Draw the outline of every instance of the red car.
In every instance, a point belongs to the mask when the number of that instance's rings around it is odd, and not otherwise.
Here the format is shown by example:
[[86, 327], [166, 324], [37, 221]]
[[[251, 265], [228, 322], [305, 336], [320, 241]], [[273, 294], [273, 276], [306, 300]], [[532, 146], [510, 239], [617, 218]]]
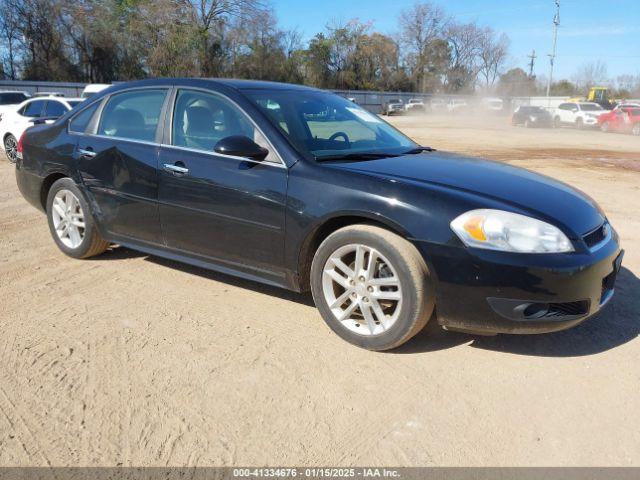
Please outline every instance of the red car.
[[598, 123], [603, 132], [620, 132], [631, 133], [637, 136], [640, 136], [640, 107], [625, 107], [604, 113], [598, 117]]

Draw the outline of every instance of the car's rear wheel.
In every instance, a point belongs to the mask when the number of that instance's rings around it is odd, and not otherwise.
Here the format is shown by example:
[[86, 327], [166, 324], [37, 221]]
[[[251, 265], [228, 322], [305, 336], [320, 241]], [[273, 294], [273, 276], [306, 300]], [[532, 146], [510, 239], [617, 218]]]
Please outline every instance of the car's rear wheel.
[[553, 122], [553, 127], [556, 128], [560, 128], [561, 124], [561, 122], [560, 117], [555, 116]]
[[368, 225], [355, 225], [340, 229], [325, 239], [316, 252], [311, 269], [311, 284], [314, 300], [323, 318], [330, 328], [346, 341], [363, 348], [379, 351], [395, 348], [409, 340], [426, 325], [434, 309], [435, 297], [433, 285], [425, 262], [413, 244], [397, 235], [382, 228]]
[[53, 184], [48, 194], [46, 208], [50, 230], [55, 242], [62, 252], [74, 258], [87, 258], [104, 252], [110, 244], [104, 240], [99, 233], [87, 202], [75, 183], [69, 178], [62, 178]]
[[640, 136], [640, 123], [635, 123], [632, 129], [632, 134], [636, 136]]
[[606, 121], [601, 124], [601, 131], [605, 133], [609, 132], [610, 130], [610, 126], [609, 122]]
[[18, 151], [17, 153], [18, 147], [18, 142], [13, 134], [8, 134], [4, 140], [4, 145], [5, 153], [8, 159], [12, 163], [16, 163], [18, 156]]

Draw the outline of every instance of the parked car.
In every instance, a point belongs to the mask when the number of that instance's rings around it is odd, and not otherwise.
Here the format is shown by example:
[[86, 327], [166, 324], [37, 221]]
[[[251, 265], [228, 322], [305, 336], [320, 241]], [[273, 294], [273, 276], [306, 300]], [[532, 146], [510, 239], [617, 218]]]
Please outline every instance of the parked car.
[[554, 126], [559, 127], [563, 125], [570, 125], [580, 129], [587, 127], [593, 127], [598, 125], [598, 117], [606, 111], [598, 104], [591, 102], [567, 102], [559, 105], [554, 114]]
[[14, 110], [3, 113], [0, 123], [0, 137], [2, 140], [2, 147], [9, 161], [14, 162], [17, 160], [17, 154], [18, 140], [26, 129], [30, 127], [35, 119], [49, 119], [49, 121], [61, 116], [78, 104], [81, 103], [82, 99], [65, 98], [55, 97], [34, 97], [23, 102]]
[[454, 98], [455, 99], [450, 99], [448, 103], [447, 104], [447, 111], [450, 113], [454, 113], [467, 108], [468, 104], [466, 100], [462, 99]]
[[405, 113], [405, 109], [403, 101], [400, 99], [393, 99], [384, 103], [382, 107], [382, 114], [385, 115], [401, 114]]
[[447, 103], [444, 99], [440, 98], [434, 98], [430, 100], [430, 109], [434, 112], [443, 112], [447, 111]]
[[94, 95], [112, 86], [108, 84], [89, 84], [85, 86], [81, 95], [81, 98], [86, 99], [90, 98]]
[[498, 98], [483, 98], [481, 102], [483, 109], [488, 112], [498, 114], [504, 111], [504, 103], [502, 99]]
[[423, 99], [419, 98], [411, 98], [405, 106], [405, 110], [409, 113], [425, 113], [425, 105]]
[[553, 120], [552, 116], [545, 108], [537, 106], [520, 106], [515, 111], [511, 120], [512, 125], [523, 125], [528, 128], [535, 127], [541, 127], [545, 128], [553, 126]]
[[598, 118], [598, 123], [603, 132], [616, 132], [631, 133], [637, 136], [640, 136], [640, 106], [636, 107], [627, 107], [617, 108], [612, 111], [601, 114]]
[[[238, 80], [160, 79], [121, 84], [95, 97], [51, 125], [35, 125], [22, 136], [16, 174], [22, 196], [46, 214], [53, 239], [62, 252], [77, 259], [98, 255], [114, 244], [296, 291], [311, 290], [318, 309], [329, 327], [348, 342], [374, 351], [398, 347], [419, 332], [433, 315], [448, 329], [487, 333], [537, 333], [567, 329], [596, 313], [611, 299], [622, 258], [618, 236], [594, 199], [556, 180], [506, 164], [441, 152], [419, 145], [371, 113], [337, 95], [303, 86]], [[317, 122], [314, 114], [332, 111], [331, 122]]]
[[32, 95], [34, 97], [32, 98], [45, 97], [65, 97], [64, 93], [58, 92], [37, 92]]
[[31, 97], [28, 93], [21, 91], [0, 91], [0, 122], [4, 113], [4, 112], [14, 110], [23, 102]]

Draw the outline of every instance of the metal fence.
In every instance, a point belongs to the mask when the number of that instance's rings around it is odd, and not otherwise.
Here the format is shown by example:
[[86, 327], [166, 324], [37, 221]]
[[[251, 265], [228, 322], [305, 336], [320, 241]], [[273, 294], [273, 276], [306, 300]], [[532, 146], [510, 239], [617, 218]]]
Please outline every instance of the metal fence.
[[[434, 100], [447, 104], [452, 99], [463, 100], [470, 106], [481, 105], [483, 100], [482, 96], [459, 95], [438, 95], [413, 92], [390, 92], [347, 90], [332, 90], [333, 92], [346, 98], [352, 99], [361, 106], [374, 113], [380, 113], [385, 102], [395, 99], [400, 99], [406, 104], [411, 98], [420, 98], [427, 106]], [[68, 97], [79, 97], [86, 84], [82, 83], [34, 81], [21, 81], [1, 80], [0, 85], [0, 90], [19, 90], [34, 94], [40, 92], [59, 92]], [[514, 97], [510, 98], [501, 98], [503, 105], [502, 112], [509, 113], [521, 105], [536, 105], [548, 108], [555, 108], [561, 103], [567, 100], [567, 97]]]

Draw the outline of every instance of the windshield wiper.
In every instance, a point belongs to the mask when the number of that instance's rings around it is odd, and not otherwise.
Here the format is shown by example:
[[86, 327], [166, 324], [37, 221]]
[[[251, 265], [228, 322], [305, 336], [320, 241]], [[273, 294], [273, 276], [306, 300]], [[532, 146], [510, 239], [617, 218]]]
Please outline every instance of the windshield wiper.
[[316, 160], [321, 162], [328, 161], [356, 161], [360, 160], [364, 161], [369, 160], [374, 160], [378, 159], [395, 157], [400, 156], [397, 154], [381, 152], [362, 152], [360, 153], [354, 153], [337, 155], [316, 157]]
[[432, 152], [437, 150], [433, 148], [426, 146], [421, 146], [412, 149], [403, 153], [404, 154], [417, 154], [425, 152]]

